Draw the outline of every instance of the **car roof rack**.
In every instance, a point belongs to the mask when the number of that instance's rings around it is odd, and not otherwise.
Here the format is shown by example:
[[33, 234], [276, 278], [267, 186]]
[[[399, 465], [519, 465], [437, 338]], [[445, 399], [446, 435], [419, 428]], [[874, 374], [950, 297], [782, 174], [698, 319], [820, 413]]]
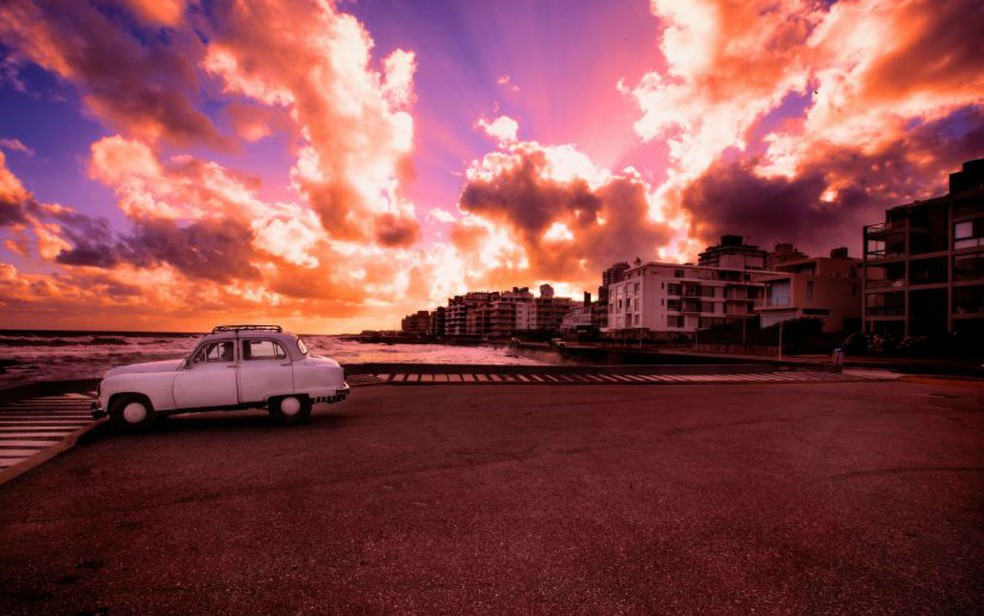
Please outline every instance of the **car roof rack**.
[[244, 324], [242, 325], [221, 325], [213, 328], [212, 333], [236, 331], [269, 331], [282, 332], [283, 330], [281, 326], [277, 325], [252, 325]]

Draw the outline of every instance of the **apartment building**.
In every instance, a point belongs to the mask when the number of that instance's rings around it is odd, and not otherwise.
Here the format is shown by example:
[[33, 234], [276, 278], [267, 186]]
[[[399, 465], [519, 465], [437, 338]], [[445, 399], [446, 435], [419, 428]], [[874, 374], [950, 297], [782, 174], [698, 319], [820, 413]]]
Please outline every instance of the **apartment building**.
[[424, 310], [407, 316], [402, 319], [401, 324], [401, 332], [406, 335], [421, 336], [429, 334], [431, 330], [431, 312]]
[[572, 298], [566, 297], [555, 297], [553, 288], [548, 283], [540, 286], [540, 296], [534, 299], [535, 318], [533, 330], [556, 331], [560, 330], [564, 318], [574, 305]]
[[443, 306], [438, 306], [430, 314], [430, 334], [434, 336], [441, 337], [446, 336], [446, 316], [447, 308]]
[[623, 280], [609, 286], [609, 307], [607, 332], [624, 332], [630, 330], [647, 330], [655, 332], [692, 334], [695, 330], [755, 318], [754, 304], [764, 297], [765, 285], [753, 279], [753, 272], [746, 270], [651, 262], [638, 265], [627, 270]]
[[541, 285], [539, 298], [534, 296], [527, 287], [514, 287], [511, 291], [495, 292], [472, 292], [450, 298], [446, 308], [442, 308], [443, 333], [449, 336], [492, 338], [508, 338], [517, 332], [541, 329], [558, 330], [564, 316], [571, 310], [572, 302], [570, 298], [555, 297], [551, 285]]
[[861, 260], [850, 258], [846, 247], [832, 250], [829, 257], [810, 257], [798, 251], [790, 244], [778, 244], [774, 252], [769, 254], [767, 261], [772, 263], [773, 272], [765, 272], [755, 277], [765, 285], [765, 295], [762, 303], [755, 308], [760, 317], [760, 326], [764, 328], [783, 321], [804, 317], [819, 318], [823, 323], [823, 332], [842, 331], [853, 324], [857, 328], [861, 319], [861, 280], [859, 275]]
[[984, 338], [984, 158], [963, 163], [962, 170], [950, 175], [948, 195], [887, 209], [884, 222], [864, 226], [863, 326], [865, 332], [900, 336], [921, 335], [960, 334]]
[[482, 321], [475, 314], [478, 309], [498, 299], [499, 292], [470, 292], [449, 299], [445, 319], [445, 328], [447, 336], [456, 336], [481, 335], [482, 331], [477, 324]]

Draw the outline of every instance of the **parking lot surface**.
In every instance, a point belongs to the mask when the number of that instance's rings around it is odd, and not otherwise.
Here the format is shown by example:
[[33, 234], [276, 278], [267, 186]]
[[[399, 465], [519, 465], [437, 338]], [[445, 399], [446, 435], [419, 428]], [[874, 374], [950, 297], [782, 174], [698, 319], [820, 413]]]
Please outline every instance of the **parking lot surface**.
[[514, 614], [980, 614], [984, 606], [984, 406], [979, 382], [897, 382], [647, 386], [378, 386], [360, 389], [347, 402], [317, 411], [309, 425], [276, 428], [262, 411], [172, 417], [145, 434], [121, 435], [98, 429], [85, 443], [0, 487], [0, 614]]

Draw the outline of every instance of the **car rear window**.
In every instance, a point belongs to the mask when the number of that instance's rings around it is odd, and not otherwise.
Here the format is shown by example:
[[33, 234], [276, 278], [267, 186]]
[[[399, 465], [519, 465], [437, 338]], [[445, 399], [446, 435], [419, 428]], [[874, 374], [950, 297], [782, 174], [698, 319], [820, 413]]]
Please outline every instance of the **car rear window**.
[[268, 340], [243, 340], [243, 360], [256, 360], [285, 359], [287, 355], [283, 348], [276, 342]]

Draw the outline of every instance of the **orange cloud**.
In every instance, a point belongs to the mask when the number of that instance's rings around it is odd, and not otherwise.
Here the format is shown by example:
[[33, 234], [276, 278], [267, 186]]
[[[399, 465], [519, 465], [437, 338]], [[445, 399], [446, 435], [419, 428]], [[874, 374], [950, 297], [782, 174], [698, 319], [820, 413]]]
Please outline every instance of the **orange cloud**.
[[[644, 140], [665, 139], [671, 152], [667, 181], [654, 193], [661, 210], [689, 218], [692, 238], [713, 241], [717, 233], [761, 232], [758, 242], [796, 240], [817, 247], [805, 237], [812, 224], [818, 241], [844, 242], [863, 221], [879, 218], [878, 208], [925, 196], [928, 187], [938, 187], [945, 170], [982, 153], [980, 146], [965, 147], [966, 138], [982, 126], [979, 110], [984, 102], [984, 76], [978, 65], [984, 51], [984, 12], [974, 0], [937, 3], [926, 1], [841, 1], [832, 6], [797, 0], [734, 2], [703, 0], [687, 3], [651, 0], [652, 13], [660, 19], [660, 47], [666, 67], [646, 74], [635, 86], [619, 86], [636, 101], [642, 114], [634, 127]], [[772, 113], [788, 119], [770, 126], [763, 123]], [[904, 168], [915, 174], [908, 177], [890, 170]]]
[[152, 25], [177, 27], [182, 21], [185, 9], [185, 0], [124, 0], [124, 4], [143, 21]]
[[413, 99], [412, 80], [415, 69], [415, 55], [398, 49], [383, 60], [381, 70], [371, 68], [372, 39], [353, 16], [337, 12], [330, 3], [304, 3], [307, 10], [299, 10], [297, 2], [283, 3], [270, 0], [242, 5], [231, 5], [219, 10], [220, 29], [210, 41], [203, 67], [222, 81], [226, 91], [265, 105], [287, 108], [304, 143], [291, 176], [295, 186], [316, 209], [328, 234], [338, 239], [375, 241], [392, 246], [409, 246], [419, 237], [413, 206], [400, 197], [401, 172], [413, 147], [413, 121], [406, 109]]
[[24, 209], [25, 203], [31, 197], [17, 177], [7, 168], [4, 153], [0, 150], [0, 227], [26, 222], [26, 217]]
[[473, 263], [468, 269], [488, 278], [513, 281], [542, 280], [563, 281], [589, 289], [597, 284], [599, 272], [614, 262], [637, 256], [656, 259], [656, 249], [669, 241], [675, 231], [667, 221], [659, 222], [652, 215], [651, 187], [631, 169], [617, 175], [595, 167], [585, 156], [569, 146], [546, 147], [532, 142], [522, 142], [504, 151], [493, 152], [471, 166], [458, 206], [467, 217], [452, 224], [452, 239], [464, 257]]

